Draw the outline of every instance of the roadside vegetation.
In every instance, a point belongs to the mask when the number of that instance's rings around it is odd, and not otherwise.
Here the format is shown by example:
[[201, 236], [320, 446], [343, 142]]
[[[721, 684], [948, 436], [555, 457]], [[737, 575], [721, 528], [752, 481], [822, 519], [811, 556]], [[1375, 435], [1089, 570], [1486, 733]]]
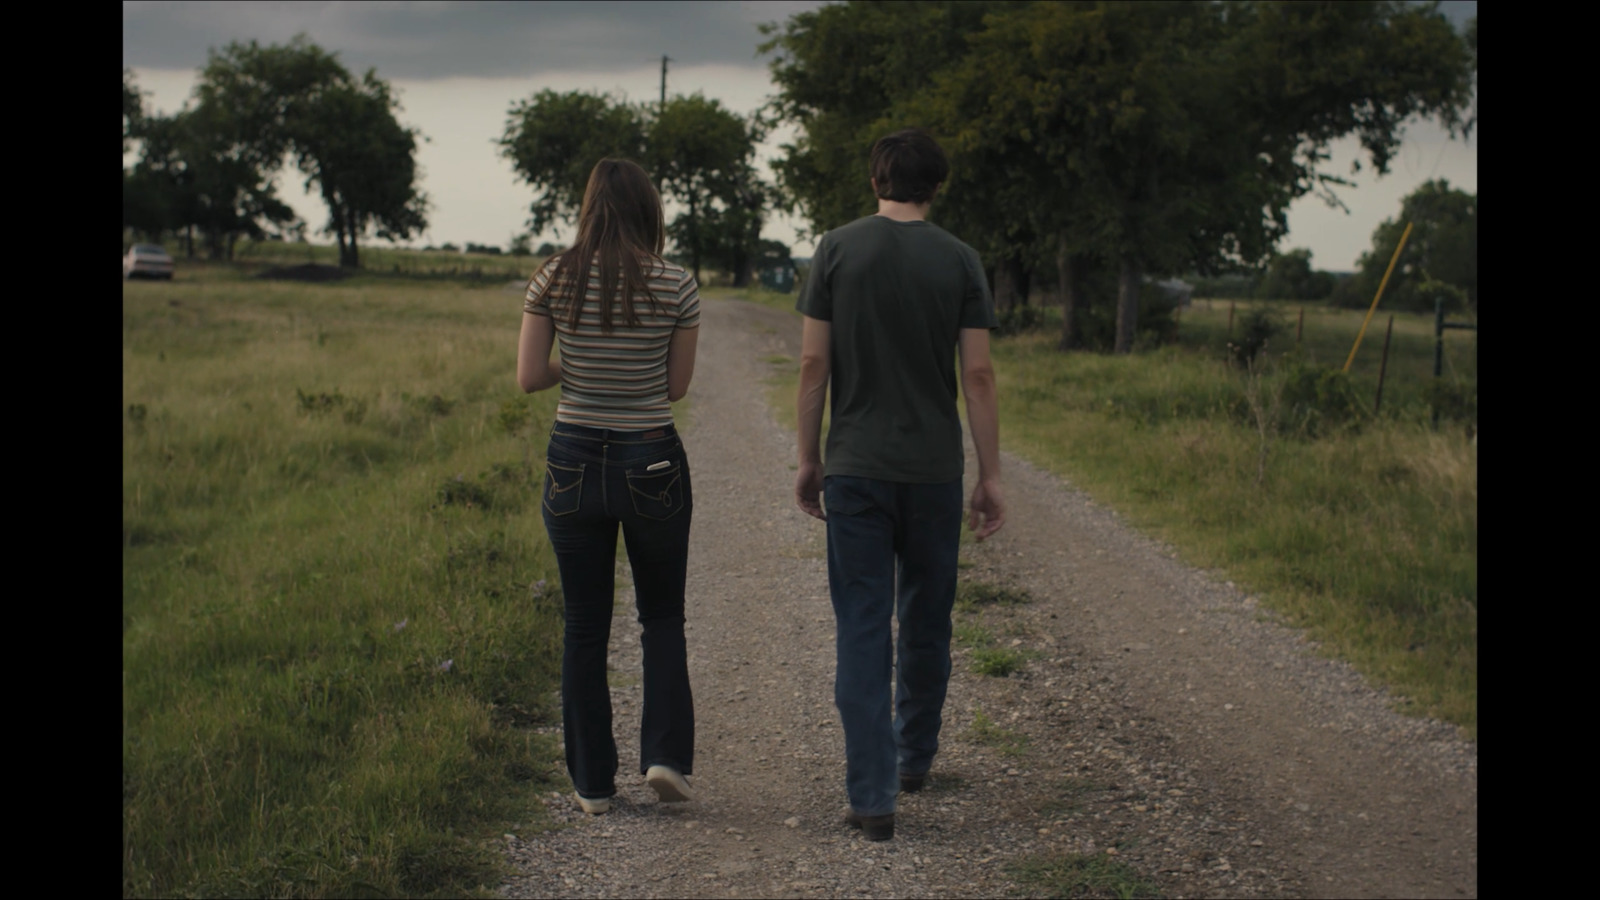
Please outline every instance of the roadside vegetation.
[[[1442, 378], [1434, 379], [1432, 316], [1395, 314], [1381, 405], [1374, 411], [1388, 312], [1375, 315], [1348, 374], [1341, 371], [1366, 312], [1315, 305], [1198, 300], [1177, 313], [1167, 343], [1130, 355], [1058, 352], [1059, 311], [1034, 307], [1031, 323], [995, 340], [1003, 447], [1063, 477], [1146, 532], [1171, 544], [1189, 564], [1216, 571], [1258, 597], [1261, 604], [1394, 693], [1399, 708], [1455, 723], [1475, 740], [1477, 700], [1477, 539], [1476, 340], [1474, 332], [1447, 331]], [[793, 427], [797, 367], [772, 362], [768, 396], [781, 419]], [[792, 296], [753, 294], [752, 301], [792, 310]]]
[[128, 283], [123, 289], [123, 896], [487, 896], [502, 862], [491, 839], [509, 828], [542, 828], [537, 792], [564, 785], [553, 735], [561, 627], [559, 582], [538, 514], [543, 434], [552, 419], [555, 394], [522, 395], [513, 378], [520, 298], [503, 289], [362, 275], [327, 285], [257, 281], [230, 266], [185, 264], [171, 283]]

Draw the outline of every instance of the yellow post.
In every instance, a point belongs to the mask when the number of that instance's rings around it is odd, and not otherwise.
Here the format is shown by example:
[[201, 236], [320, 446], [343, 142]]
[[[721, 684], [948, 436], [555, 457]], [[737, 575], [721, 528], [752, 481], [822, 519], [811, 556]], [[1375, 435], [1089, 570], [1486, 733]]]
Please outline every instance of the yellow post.
[[1408, 223], [1382, 280], [1374, 300], [1364, 320], [1355, 342], [1344, 366], [1342, 371], [1348, 372], [1369, 322], [1373, 315], [1402, 250], [1411, 232], [1414, 223]]

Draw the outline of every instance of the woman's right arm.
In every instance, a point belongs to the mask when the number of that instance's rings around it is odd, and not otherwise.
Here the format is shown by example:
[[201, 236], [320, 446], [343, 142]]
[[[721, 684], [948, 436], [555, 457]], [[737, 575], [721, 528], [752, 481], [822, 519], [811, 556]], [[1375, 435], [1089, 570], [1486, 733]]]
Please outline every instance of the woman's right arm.
[[550, 357], [554, 342], [554, 327], [551, 316], [525, 312], [521, 328], [517, 366], [518, 385], [526, 392], [531, 393], [558, 385], [561, 381], [561, 368], [559, 360], [552, 361]]
[[667, 365], [668, 397], [669, 402], [676, 402], [686, 395], [694, 370], [698, 331], [698, 327], [675, 328], [669, 343]]

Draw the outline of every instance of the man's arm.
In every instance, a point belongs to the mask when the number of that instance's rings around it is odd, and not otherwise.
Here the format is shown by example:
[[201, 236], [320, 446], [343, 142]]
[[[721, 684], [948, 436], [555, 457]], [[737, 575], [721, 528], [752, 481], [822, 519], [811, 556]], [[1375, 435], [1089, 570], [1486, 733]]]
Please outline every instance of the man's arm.
[[1005, 516], [1004, 501], [1000, 486], [998, 406], [994, 372], [990, 355], [989, 330], [982, 328], [963, 328], [959, 335], [962, 390], [979, 465], [978, 483], [972, 495], [969, 526], [980, 542], [1003, 527]]
[[797, 398], [799, 457], [795, 491], [797, 505], [809, 515], [825, 520], [820, 500], [823, 487], [823, 469], [819, 443], [826, 395], [831, 372], [831, 322], [807, 317], [803, 319], [799, 389]]

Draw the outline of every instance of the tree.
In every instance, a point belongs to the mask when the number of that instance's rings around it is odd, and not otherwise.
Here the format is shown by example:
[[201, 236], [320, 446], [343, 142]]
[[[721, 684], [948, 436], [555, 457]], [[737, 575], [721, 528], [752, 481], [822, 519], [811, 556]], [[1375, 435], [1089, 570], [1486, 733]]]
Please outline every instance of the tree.
[[195, 88], [196, 103], [207, 112], [208, 122], [220, 139], [233, 146], [231, 151], [269, 173], [277, 173], [296, 143], [294, 133], [322, 93], [332, 86], [351, 82], [351, 75], [334, 54], [327, 53], [301, 33], [285, 45], [260, 46], [256, 41], [228, 43], [221, 51], [211, 49]]
[[399, 106], [388, 85], [369, 68], [360, 83], [340, 82], [327, 87], [293, 114], [290, 135], [307, 187], [317, 184], [331, 214], [325, 230], [337, 235], [341, 266], [359, 267], [358, 238], [371, 227], [382, 240], [402, 240], [426, 229], [427, 200], [417, 187], [416, 152], [417, 130], [401, 126], [394, 114]]
[[763, 244], [760, 233], [767, 212], [776, 202], [775, 191], [760, 179], [747, 162], [733, 178], [724, 180], [706, 203], [699, 205], [697, 215], [679, 214], [668, 227], [668, 235], [675, 247], [693, 257], [694, 248], [698, 248], [701, 261], [710, 263], [732, 274], [734, 288], [747, 286], [754, 275]]
[[1275, 254], [1267, 265], [1265, 274], [1255, 291], [1255, 296], [1264, 299], [1291, 300], [1319, 300], [1327, 298], [1333, 291], [1335, 284], [1334, 276], [1330, 272], [1313, 270], [1311, 263], [1312, 251], [1302, 248], [1296, 248], [1282, 254]]
[[[1466, 304], [1475, 310], [1477, 301], [1476, 234], [1476, 195], [1450, 187], [1445, 179], [1427, 181], [1403, 199], [1400, 217], [1383, 221], [1374, 231], [1372, 249], [1361, 256], [1356, 273], [1340, 291], [1336, 303], [1363, 307], [1371, 303], [1407, 224], [1413, 229], [1385, 288], [1382, 301], [1387, 308], [1417, 311], [1432, 311], [1437, 294], [1442, 293], [1450, 300], [1446, 308], [1455, 308], [1457, 292], [1464, 295]], [[1439, 290], [1438, 284], [1449, 285], [1457, 290]]]
[[[1062, 347], [1070, 347], [1081, 272], [1109, 266], [1118, 273], [1116, 351], [1129, 352], [1138, 323], [1139, 287], [1145, 276], [1192, 271], [1209, 274], [1261, 265], [1286, 231], [1286, 210], [1292, 200], [1345, 182], [1322, 169], [1330, 141], [1354, 132], [1382, 172], [1412, 115], [1436, 115], [1456, 134], [1470, 129], [1471, 59], [1464, 42], [1435, 9], [1396, 3], [1308, 3], [1066, 2], [993, 5], [957, 46], [894, 91], [883, 73], [911, 74], [914, 67], [894, 67], [895, 55], [838, 35], [843, 23], [888, 15], [856, 3], [794, 18], [779, 43], [790, 54], [773, 64], [781, 95], [774, 108], [804, 131], [783, 171], [790, 190], [813, 193], [812, 210], [826, 214], [829, 189], [810, 177], [826, 142], [855, 139], [849, 124], [864, 117], [857, 108], [887, 95], [885, 122], [914, 116], [926, 122], [955, 155], [947, 202], [977, 231], [963, 238], [1019, 255], [1031, 241], [1053, 243], [1064, 304]], [[854, 78], [866, 81], [865, 89], [835, 101]], [[940, 7], [945, 22], [961, 19], [961, 9]]]
[[[1019, 5], [1015, 3], [964, 3], [943, 1], [918, 3], [855, 3], [833, 4], [797, 14], [784, 23], [760, 26], [768, 39], [758, 50], [771, 57], [770, 69], [778, 91], [762, 114], [765, 120], [798, 125], [796, 142], [784, 146], [773, 166], [788, 209], [802, 214], [813, 237], [876, 211], [868, 170], [870, 148], [880, 136], [903, 125], [886, 121], [894, 105], [924, 89], [937, 73], [965, 54], [967, 36], [981, 29], [985, 12]], [[943, 222], [951, 216], [951, 206], [942, 198], [933, 211]]]
[[300, 35], [285, 46], [232, 42], [221, 51], [211, 51], [196, 88], [199, 114], [221, 154], [234, 161], [242, 173], [249, 169], [259, 173], [268, 187], [290, 153], [307, 177], [306, 188], [317, 185], [330, 211], [325, 231], [338, 237], [341, 265], [359, 266], [359, 237], [374, 227], [379, 238], [403, 239], [425, 228], [427, 203], [417, 186], [415, 158], [417, 131], [401, 126], [394, 115], [399, 106], [391, 88], [369, 69], [361, 79], [354, 78], [336, 58]]
[[752, 167], [755, 147], [759, 140], [759, 126], [698, 93], [669, 98], [647, 129], [648, 163], [663, 193], [688, 207], [674, 221], [670, 230], [676, 246], [688, 256], [697, 281], [703, 258], [714, 253], [733, 265], [748, 283], [745, 261], [756, 248], [766, 196]]
[[592, 167], [605, 157], [644, 160], [646, 148], [643, 118], [638, 108], [605, 95], [576, 91], [562, 94], [546, 89], [510, 108], [504, 131], [498, 142], [501, 154], [511, 162], [518, 177], [536, 191], [528, 222], [531, 232], [538, 234], [557, 223], [575, 226]]
[[262, 220], [281, 225], [295, 220], [294, 212], [276, 196], [273, 182], [230, 144], [225, 133], [210, 119], [211, 107], [191, 108], [187, 106], [172, 117], [143, 117], [140, 125], [141, 159], [124, 184], [124, 224], [155, 238], [165, 230], [186, 230], [186, 254], [195, 256], [194, 230], [198, 227], [212, 259], [231, 258], [234, 241], [241, 234], [257, 238], [265, 237]]
[[698, 279], [703, 259], [712, 259], [734, 271], [736, 284], [747, 284], [765, 210], [773, 203], [772, 192], [755, 173], [753, 157], [762, 132], [759, 120], [745, 119], [700, 94], [670, 98], [658, 108], [638, 107], [607, 96], [575, 91], [563, 94], [545, 90], [511, 108], [499, 146], [521, 179], [536, 190], [528, 226], [536, 234], [555, 224], [575, 225], [592, 166], [606, 157], [631, 158], [649, 170], [664, 198], [678, 201], [688, 208], [668, 225], [668, 237], [689, 259]]
[[130, 140], [137, 137], [143, 113], [142, 94], [137, 88], [131, 69], [125, 68], [123, 74], [124, 89], [123, 102], [124, 134], [123, 153], [128, 153]]

